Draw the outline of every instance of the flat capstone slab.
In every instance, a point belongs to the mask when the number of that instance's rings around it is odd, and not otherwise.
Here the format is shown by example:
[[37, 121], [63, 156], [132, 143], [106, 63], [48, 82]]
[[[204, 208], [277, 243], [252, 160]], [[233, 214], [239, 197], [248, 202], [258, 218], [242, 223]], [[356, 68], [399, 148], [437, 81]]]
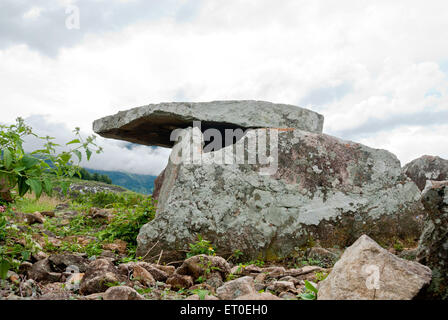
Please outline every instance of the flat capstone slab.
[[268, 128], [293, 128], [315, 133], [322, 133], [324, 117], [320, 114], [307, 109], [291, 105], [249, 100], [247, 101], [219, 101], [191, 103], [177, 102], [154, 104], [138, 107], [96, 120], [93, 125], [93, 131], [103, 137], [121, 140], [144, 145], [167, 147], [171, 148], [175, 142], [170, 140], [171, 133], [174, 129], [191, 127], [194, 121], [201, 121], [201, 129], [215, 128], [219, 130], [240, 128], [245, 129]]

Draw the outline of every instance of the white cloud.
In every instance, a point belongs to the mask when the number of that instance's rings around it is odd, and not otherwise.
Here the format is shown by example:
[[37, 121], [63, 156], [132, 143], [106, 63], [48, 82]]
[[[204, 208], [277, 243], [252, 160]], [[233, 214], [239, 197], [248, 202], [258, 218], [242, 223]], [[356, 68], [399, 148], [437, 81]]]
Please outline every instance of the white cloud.
[[[170, 149], [162, 148], [152, 148], [144, 146], [134, 145], [121, 141], [99, 138], [97, 136], [96, 144], [102, 147], [104, 151], [100, 154], [94, 153], [89, 162], [83, 154], [83, 160], [80, 164], [84, 167], [94, 169], [112, 171], [118, 171], [141, 174], [158, 175], [166, 166], [170, 151]], [[69, 128], [63, 123], [48, 121], [46, 116], [37, 115], [26, 118], [25, 122], [33, 128], [33, 132], [43, 137], [48, 136], [57, 138], [53, 142], [62, 146], [57, 148], [58, 152], [64, 149], [65, 144], [75, 138], [75, 134], [71, 131], [75, 128]], [[24, 145], [25, 151], [30, 152], [41, 148], [43, 143], [40, 139], [29, 137]], [[81, 132], [82, 137], [86, 138], [89, 134]]]
[[[123, 29], [99, 34], [90, 32], [74, 47], [62, 49], [56, 58], [46, 57], [20, 44], [0, 51], [0, 78], [2, 118], [11, 122], [17, 115], [48, 114], [51, 121], [63, 123], [70, 127], [78, 126], [90, 133], [92, 120], [136, 106], [167, 101], [204, 101], [226, 99], [255, 99], [299, 105], [321, 112], [326, 116], [324, 132], [394, 151], [402, 161], [427, 153], [446, 155], [446, 128], [438, 122], [417, 123], [421, 114], [434, 115], [423, 119], [434, 119], [437, 114], [445, 115], [448, 110], [448, 78], [440, 66], [448, 57], [448, 44], [446, 38], [448, 2], [442, 0], [429, 3], [413, 0], [364, 2], [357, 0], [326, 1], [268, 0], [246, 1], [203, 1], [193, 19], [180, 22], [171, 15], [154, 20], [131, 24]], [[116, 152], [114, 142], [109, 141], [118, 167], [139, 166]], [[147, 157], [143, 150], [134, 149], [136, 160], [140, 156]], [[151, 159], [157, 159], [158, 155], [151, 154]]]

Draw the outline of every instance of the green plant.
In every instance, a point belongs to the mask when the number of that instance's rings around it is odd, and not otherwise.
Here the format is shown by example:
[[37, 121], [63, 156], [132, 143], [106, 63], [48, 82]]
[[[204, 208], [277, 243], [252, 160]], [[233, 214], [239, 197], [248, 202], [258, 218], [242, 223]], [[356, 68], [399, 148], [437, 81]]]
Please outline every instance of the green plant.
[[141, 227], [155, 217], [155, 209], [154, 202], [150, 196], [146, 196], [139, 204], [129, 208], [127, 208], [121, 204], [115, 204], [116, 213], [105, 229], [101, 231], [97, 234], [100, 240], [112, 241], [116, 239], [127, 241], [131, 248], [136, 245], [136, 239]]
[[328, 273], [322, 272], [318, 272], [315, 274], [315, 278], [317, 281], [321, 281], [325, 280], [328, 275]]
[[188, 291], [192, 294], [197, 294], [199, 296], [199, 300], [205, 300], [206, 296], [211, 294], [211, 292], [207, 290], [201, 289], [196, 289], [194, 290], [193, 290]]
[[398, 241], [397, 240], [394, 244], [394, 246], [393, 246], [396, 251], [398, 252], [402, 252], [404, 249], [403, 244]]
[[187, 258], [202, 254], [211, 255], [211, 256], [215, 255], [216, 248], [214, 248], [210, 241], [203, 239], [201, 235], [197, 235], [198, 240], [196, 242], [192, 243], [189, 244], [190, 249], [188, 253], [187, 254]]
[[[82, 159], [82, 155], [81, 151], [84, 151], [89, 161], [92, 154], [90, 148], [94, 147], [98, 154], [103, 150], [94, 143], [95, 136], [90, 136], [84, 141], [81, 136], [79, 127], [74, 130], [76, 138], [63, 146], [69, 150], [57, 153], [55, 148], [61, 146], [51, 141], [55, 139], [48, 136], [44, 137], [40, 137], [33, 132], [31, 127], [27, 126], [22, 118], [17, 118], [15, 124], [8, 126], [0, 125], [0, 149], [1, 153], [0, 162], [0, 199], [4, 202], [14, 202], [14, 197], [12, 191], [16, 188], [20, 197], [32, 191], [38, 199], [43, 192], [51, 197], [54, 187], [54, 183], [47, 175], [52, 174], [58, 178], [58, 183], [64, 194], [68, 191], [69, 183], [62, 178], [67, 177], [72, 177], [76, 174], [79, 174], [79, 166], [74, 164], [73, 157], [75, 156], [79, 159], [78, 164]], [[26, 153], [23, 147], [24, 138], [34, 137], [45, 141], [42, 149], [36, 150], [30, 153]]]
[[297, 296], [303, 300], [315, 300], [317, 299], [318, 291], [316, 287], [311, 283], [309, 281], [305, 280], [305, 292]]
[[301, 260], [299, 263], [299, 267], [308, 266], [316, 266], [325, 267], [325, 263], [317, 259], [309, 258], [307, 259]]

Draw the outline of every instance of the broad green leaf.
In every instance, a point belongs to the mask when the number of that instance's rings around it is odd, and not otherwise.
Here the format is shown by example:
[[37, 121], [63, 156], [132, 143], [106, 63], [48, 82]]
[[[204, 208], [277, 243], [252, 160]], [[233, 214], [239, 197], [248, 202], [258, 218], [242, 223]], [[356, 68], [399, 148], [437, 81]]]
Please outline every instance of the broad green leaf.
[[79, 139], [75, 139], [71, 141], [67, 143], [66, 144], [66, 145], [77, 144], [81, 143]]
[[22, 176], [21, 175], [18, 179], [18, 184], [19, 196], [24, 196], [28, 191], [30, 187], [29, 186], [26, 182], [27, 178]]
[[60, 159], [62, 160], [64, 164], [69, 162], [72, 156], [71, 155], [71, 154], [65, 152], [60, 155]]
[[14, 172], [19, 173], [25, 170], [27, 168], [23, 166], [19, 166], [21, 167], [15, 167], [13, 170]]
[[27, 169], [29, 169], [38, 164], [39, 162], [39, 160], [33, 157], [26, 155], [21, 159], [21, 161], [22, 165]]
[[78, 150], [74, 150], [73, 152], [78, 158], [80, 162], [82, 159], [82, 153]]
[[301, 295], [300, 298], [304, 300], [315, 300], [316, 298], [316, 296], [314, 294], [310, 293], [305, 293]]
[[318, 291], [309, 281], [305, 280], [305, 285], [306, 289], [307, 289], [317, 294], [318, 292]]
[[4, 149], [3, 151], [3, 155], [4, 165], [7, 170], [8, 170], [12, 167], [11, 166], [13, 160], [11, 152], [10, 153], [9, 149]]
[[53, 187], [52, 182], [50, 180], [46, 179], [43, 182], [44, 190], [46, 194], [50, 196], [52, 195]]
[[90, 150], [91, 149], [86, 149], [87, 160], [89, 161], [91, 157], [92, 153]]
[[27, 179], [26, 182], [31, 188], [32, 190], [35, 194], [38, 199], [41, 196], [42, 192], [42, 184], [39, 180], [31, 179]]

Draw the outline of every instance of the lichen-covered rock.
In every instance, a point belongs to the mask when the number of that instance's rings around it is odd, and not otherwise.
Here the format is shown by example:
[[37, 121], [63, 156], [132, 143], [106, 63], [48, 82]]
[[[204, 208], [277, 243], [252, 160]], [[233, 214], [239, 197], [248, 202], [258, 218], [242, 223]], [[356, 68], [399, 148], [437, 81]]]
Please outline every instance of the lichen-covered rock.
[[417, 260], [421, 263], [431, 268], [433, 272], [433, 278], [431, 283], [427, 290], [422, 294], [422, 298], [437, 299], [448, 299], [448, 181], [441, 182], [429, 181], [422, 195], [422, 201], [428, 213], [426, 224], [420, 240], [417, 255]]
[[431, 280], [431, 270], [427, 267], [416, 262], [404, 260], [390, 253], [366, 235], [362, 235], [351, 247], [347, 248], [326, 279], [319, 283], [318, 300], [410, 300], [414, 298], [419, 294], [420, 290], [429, 284]]
[[174, 142], [170, 140], [171, 132], [177, 128], [186, 128], [193, 125], [193, 121], [202, 121], [202, 129], [213, 128], [221, 129], [228, 128], [292, 128], [315, 132], [322, 132], [324, 117], [318, 113], [295, 106], [261, 101], [216, 101], [201, 103], [170, 103], [152, 104], [120, 112], [115, 115], [110, 116], [94, 121], [93, 130], [102, 137], [124, 140], [145, 145], [152, 145], [166, 147], [172, 147]]
[[427, 180], [440, 181], [448, 180], [448, 160], [442, 159], [441, 157], [425, 155], [421, 157], [412, 161], [404, 166], [403, 170], [407, 176], [413, 180], [416, 183], [420, 190], [424, 190]]
[[[278, 130], [278, 169], [270, 175], [260, 174], [261, 165], [243, 164], [218, 164], [210, 160], [217, 156], [216, 152], [202, 153], [203, 160], [202, 164], [169, 162], [164, 174], [163, 184], [160, 193], [156, 218], [141, 228], [138, 238], [137, 255], [143, 256], [153, 247], [154, 255], [163, 250], [162, 261], [168, 262], [182, 259], [189, 243], [194, 242], [198, 233], [215, 244], [219, 254], [241, 250], [247, 259], [256, 259], [262, 257], [268, 260], [285, 257], [300, 248], [312, 245], [318, 240], [323, 247], [347, 247], [363, 234], [367, 234], [376, 240], [386, 244], [394, 238], [417, 241], [423, 227], [422, 215], [423, 207], [420, 201], [420, 192], [416, 185], [402, 173], [399, 160], [388, 151], [375, 149], [356, 143], [339, 139], [328, 135], [295, 130]], [[248, 148], [244, 137], [235, 143], [236, 149], [243, 148], [246, 152]], [[223, 153], [233, 153], [233, 145], [222, 149]], [[248, 130], [247, 136], [259, 134], [260, 130]]]

